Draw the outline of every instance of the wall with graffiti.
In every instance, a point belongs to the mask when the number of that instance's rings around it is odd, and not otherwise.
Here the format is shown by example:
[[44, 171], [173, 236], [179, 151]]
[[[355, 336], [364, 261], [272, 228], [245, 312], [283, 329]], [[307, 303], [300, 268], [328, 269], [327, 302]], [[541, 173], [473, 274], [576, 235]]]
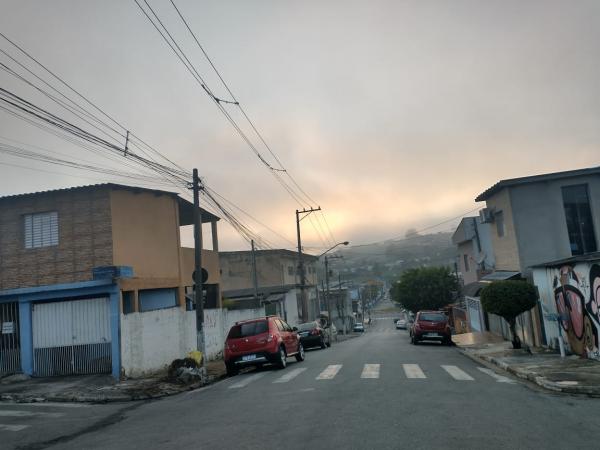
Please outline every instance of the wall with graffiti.
[[600, 339], [600, 260], [565, 265], [558, 267], [534, 268], [534, 282], [538, 287], [540, 294], [540, 300], [544, 317], [544, 324], [547, 343], [552, 347], [556, 337], [561, 336], [570, 352], [589, 358], [600, 359], [599, 343]]

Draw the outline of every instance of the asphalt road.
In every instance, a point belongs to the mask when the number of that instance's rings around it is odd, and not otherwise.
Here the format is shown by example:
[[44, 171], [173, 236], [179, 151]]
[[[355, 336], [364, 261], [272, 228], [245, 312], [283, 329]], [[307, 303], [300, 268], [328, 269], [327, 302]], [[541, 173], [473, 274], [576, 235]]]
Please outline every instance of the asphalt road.
[[[372, 324], [362, 336], [336, 344], [330, 349], [309, 351], [304, 362], [299, 363], [290, 358], [286, 370], [265, 369], [236, 376], [203, 389], [157, 401], [128, 404], [73, 407], [62, 405], [0, 405], [0, 445], [1, 449], [186, 449], [266, 449], [275, 448], [420, 449], [439, 448], [462, 449], [573, 449], [598, 447], [598, 415], [600, 400], [546, 393], [475, 363], [460, 354], [457, 349], [434, 344], [410, 345], [407, 332], [395, 330], [392, 320], [397, 314], [388, 310], [373, 315]], [[378, 308], [385, 310], [392, 306], [383, 302]]]

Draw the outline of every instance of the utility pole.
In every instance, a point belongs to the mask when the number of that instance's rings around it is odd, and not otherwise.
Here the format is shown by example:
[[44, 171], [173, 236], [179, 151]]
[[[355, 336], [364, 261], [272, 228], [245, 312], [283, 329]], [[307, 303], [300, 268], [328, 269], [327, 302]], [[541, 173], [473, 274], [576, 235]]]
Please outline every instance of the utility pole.
[[332, 331], [332, 325], [333, 321], [332, 318], [330, 301], [329, 278], [328, 257], [329, 256], [325, 255], [325, 266], [326, 300], [326, 304], [328, 316], [329, 324], [329, 338], [330, 338], [329, 342], [331, 343]]
[[[308, 302], [305, 289], [306, 289], [306, 283], [305, 270], [303, 260], [301, 240], [300, 221], [309, 214], [316, 211], [321, 211], [320, 207], [315, 209], [311, 207], [310, 209], [296, 210], [297, 239], [298, 253], [298, 268], [300, 280], [300, 288], [302, 311], [302, 322], [308, 322]], [[305, 215], [301, 219], [301, 214]]]
[[338, 282], [339, 296], [342, 300], [342, 315], [343, 333], [346, 334], [346, 298], [342, 296], [342, 292], [341, 288], [342, 284], [341, 278], [341, 274], [342, 273], [338, 272]]
[[251, 240], [251, 253], [252, 275], [253, 279], [254, 297], [255, 301], [258, 301], [258, 288], [257, 271], [256, 258], [254, 240]]
[[201, 214], [199, 202], [200, 180], [198, 175], [198, 171], [195, 167], [193, 170], [193, 185], [192, 183], [194, 206], [193, 214], [194, 230], [194, 262], [195, 268], [193, 280], [195, 284], [194, 293], [196, 308], [196, 316], [197, 338], [198, 349], [202, 352], [202, 360], [201, 371], [202, 379], [206, 378], [206, 355], [204, 331], [203, 323], [204, 323], [203, 287], [202, 262], [202, 231]]

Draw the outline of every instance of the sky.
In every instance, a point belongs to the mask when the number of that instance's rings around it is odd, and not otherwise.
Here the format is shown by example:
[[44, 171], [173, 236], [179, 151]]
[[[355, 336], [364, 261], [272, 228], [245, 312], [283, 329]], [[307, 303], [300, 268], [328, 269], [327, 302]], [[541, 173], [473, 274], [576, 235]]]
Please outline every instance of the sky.
[[[594, 1], [304, 1], [175, 1], [224, 79], [286, 169], [315, 203], [298, 204], [253, 153], [159, 36], [133, 0], [77, 1], [0, 0], [0, 30], [142, 139], [185, 168], [197, 167], [202, 178], [211, 188], [278, 233], [282, 238], [238, 211], [240, 219], [276, 247], [293, 248], [296, 238], [295, 209], [307, 206], [321, 206], [325, 218], [315, 213], [302, 222], [303, 244], [314, 253], [346, 239], [355, 245], [404, 236], [405, 230], [445, 222], [431, 231], [450, 231], [458, 221], [447, 221], [479, 206], [473, 198], [500, 179], [599, 165], [600, 120], [600, 2]], [[35, 162], [0, 153], [0, 195], [120, 180], [105, 175]], [[117, 158], [111, 160], [68, 143], [0, 111], [0, 142], [40, 147], [76, 158], [129, 171]], [[230, 97], [167, 0], [148, 0], [218, 98]], [[0, 86], [58, 114], [61, 109], [7, 73], [0, 70]], [[250, 245], [224, 222], [219, 228], [220, 248], [241, 251]], [[225, 106], [253, 140], [268, 163], [276, 165], [274, 159], [255, 137], [235, 106]], [[0, 48], [24, 62], [24, 57], [0, 37]], [[13, 64], [2, 53], [0, 63]], [[192, 243], [187, 230], [183, 242]]]

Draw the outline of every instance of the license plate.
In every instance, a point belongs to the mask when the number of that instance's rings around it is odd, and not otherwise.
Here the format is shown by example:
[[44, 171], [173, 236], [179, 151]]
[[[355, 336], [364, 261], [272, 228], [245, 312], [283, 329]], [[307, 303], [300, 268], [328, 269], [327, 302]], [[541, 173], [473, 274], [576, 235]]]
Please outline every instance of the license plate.
[[425, 336], [428, 337], [438, 337], [438, 333], [426, 333]]
[[250, 354], [252, 355], [246, 355], [242, 356], [242, 361], [251, 361], [257, 358], [255, 354]]

